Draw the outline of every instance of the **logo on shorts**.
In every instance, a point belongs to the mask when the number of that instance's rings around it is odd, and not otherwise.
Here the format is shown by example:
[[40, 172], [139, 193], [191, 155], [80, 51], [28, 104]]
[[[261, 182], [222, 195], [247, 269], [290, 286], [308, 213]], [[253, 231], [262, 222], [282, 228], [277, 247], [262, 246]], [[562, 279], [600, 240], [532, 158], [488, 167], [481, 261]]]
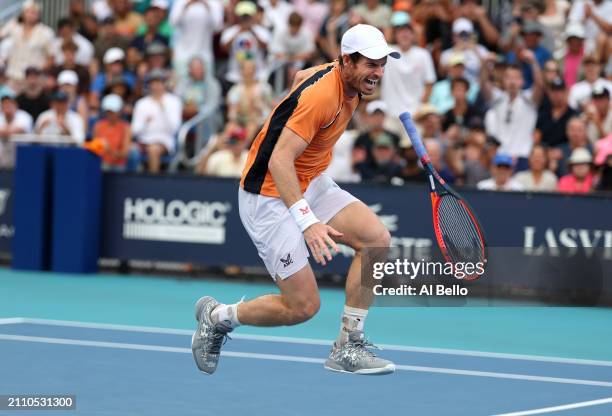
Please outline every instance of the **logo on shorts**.
[[282, 258], [281, 256], [280, 260], [285, 268], [291, 264], [293, 263], [293, 259], [291, 258], [290, 253], [287, 253], [287, 254], [286, 258]]
[[299, 208], [300, 211], [302, 215], [306, 215], [309, 214], [310, 210], [309, 207], [304, 207], [306, 208]]

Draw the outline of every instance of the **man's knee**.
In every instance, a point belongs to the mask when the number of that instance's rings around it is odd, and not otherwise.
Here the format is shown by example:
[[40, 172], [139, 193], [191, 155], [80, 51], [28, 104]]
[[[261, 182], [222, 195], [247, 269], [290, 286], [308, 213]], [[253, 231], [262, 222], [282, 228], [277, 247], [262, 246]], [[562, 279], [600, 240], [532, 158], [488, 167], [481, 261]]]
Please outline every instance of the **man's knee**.
[[320, 299], [317, 295], [315, 298], [310, 299], [306, 299], [302, 301], [291, 306], [290, 311], [291, 309], [290, 325], [297, 324], [304, 322], [310, 319], [316, 315], [320, 308]]

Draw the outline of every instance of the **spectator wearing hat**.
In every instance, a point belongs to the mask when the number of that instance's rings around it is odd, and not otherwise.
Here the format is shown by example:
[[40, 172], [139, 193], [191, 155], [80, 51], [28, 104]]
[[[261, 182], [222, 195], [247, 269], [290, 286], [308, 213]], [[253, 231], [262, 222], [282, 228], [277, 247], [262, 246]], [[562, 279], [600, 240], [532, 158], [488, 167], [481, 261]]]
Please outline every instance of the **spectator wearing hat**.
[[25, 74], [24, 88], [21, 94], [17, 96], [18, 107], [31, 115], [34, 121], [40, 116], [39, 115], [50, 108], [49, 98], [43, 88], [42, 72], [37, 67], [30, 67], [26, 69]]
[[541, 143], [548, 147], [553, 146], [558, 146], [567, 142], [566, 127], [569, 120], [577, 115], [577, 112], [568, 106], [568, 93], [564, 82], [561, 78], [557, 78], [548, 85], [546, 92], [549, 106], [542, 106], [538, 116], [534, 138], [536, 143]]
[[[523, 47], [531, 51], [534, 55], [540, 67], [544, 66], [545, 62], [552, 58], [551, 52], [541, 44], [543, 31], [543, 28], [538, 21], [525, 21], [522, 26], [521, 32], [523, 43]], [[526, 89], [531, 87], [533, 83], [533, 76], [531, 66], [524, 59], [520, 59], [521, 49], [517, 49], [518, 53], [513, 50], [506, 55], [506, 61], [510, 64], [518, 63], [522, 68], [523, 72], [524, 84], [523, 88]]]
[[520, 191], [524, 190], [523, 185], [512, 177], [513, 169], [513, 160], [512, 156], [506, 154], [498, 153], [493, 160], [492, 177], [478, 182], [477, 188], [483, 190], [508, 191]]
[[213, 146], [199, 162], [196, 168], [196, 173], [206, 175], [224, 177], [232, 177], [236, 178], [240, 177], [246, 163], [248, 152], [247, 148], [248, 142], [246, 129], [242, 127], [236, 126], [220, 137]]
[[578, 22], [572, 22], [567, 25], [564, 35], [565, 43], [565, 51], [560, 53], [559, 61], [561, 65], [564, 81], [569, 89], [579, 81], [579, 77], [582, 69], [582, 63], [584, 56], [584, 45], [585, 33], [584, 26]]
[[612, 3], [607, 0], [577, 0], [572, 2], [572, 6], [568, 18], [569, 22], [577, 22], [585, 24], [585, 53], [590, 54], [595, 52], [598, 35], [603, 32], [599, 25], [612, 24]]
[[347, 5], [347, 0], [330, 0], [330, 9], [329, 13], [325, 18], [322, 24], [316, 42], [326, 61], [331, 61], [340, 55], [340, 47], [342, 35], [351, 27]]
[[107, 50], [103, 57], [104, 70], [96, 76], [92, 83], [91, 90], [92, 94], [97, 99], [102, 96], [104, 90], [108, 82], [113, 78], [121, 76], [130, 87], [134, 89], [136, 80], [134, 75], [129, 71], [125, 69], [124, 58], [125, 60], [125, 52], [119, 48], [114, 47]]
[[586, 105], [584, 114], [587, 122], [587, 134], [591, 144], [595, 144], [598, 140], [607, 136], [612, 132], [612, 111], [610, 99], [610, 91], [604, 87], [597, 87], [593, 89], [590, 102]]
[[192, 58], [197, 56], [202, 58], [210, 70], [214, 71], [215, 63], [213, 49], [213, 35], [223, 28], [224, 11], [222, 2], [202, 0], [174, 0], [172, 6], [169, 17], [169, 22], [174, 28], [172, 43], [174, 49], [173, 66], [179, 78], [185, 77], [189, 63]]
[[[436, 82], [433, 86], [429, 99], [429, 103], [433, 105], [439, 114], [444, 114], [453, 108], [455, 104], [451, 89], [451, 80], [460, 78], [468, 79], [464, 77], [465, 71], [465, 57], [463, 53], [458, 53], [451, 56], [448, 61], [447, 76], [443, 79]], [[467, 93], [467, 100], [472, 106], [476, 103], [479, 91], [479, 86], [477, 82], [471, 82], [468, 80], [470, 86]]]
[[63, 63], [55, 66], [49, 71], [50, 75], [56, 78], [63, 70], [70, 70], [75, 72], [78, 77], [78, 90], [79, 94], [88, 94], [91, 86], [89, 68], [86, 66], [78, 64], [75, 59], [78, 46], [74, 42], [69, 40], [64, 42], [61, 46], [61, 51]]
[[488, 17], [485, 8], [476, 0], [461, 0], [459, 5], [456, 10], [456, 17], [462, 17], [471, 21], [478, 39], [479, 43], [490, 49], [496, 49], [500, 36], [499, 32], [495, 26]]
[[82, 144], [85, 139], [85, 126], [84, 121], [79, 114], [69, 109], [69, 95], [62, 91], [56, 91], [51, 98], [51, 109], [44, 112], [36, 119], [35, 128], [35, 133], [43, 135], [62, 135], [69, 136], [78, 144]]
[[[400, 58], [396, 60], [389, 60], [385, 68], [385, 75], [382, 79], [381, 90], [381, 99], [385, 102], [388, 115], [395, 121], [401, 112], [408, 111], [414, 114], [429, 98], [433, 84], [436, 80], [435, 68], [430, 53], [426, 50], [416, 45], [414, 31], [409, 13], [401, 11], [393, 13], [391, 20], [393, 30], [394, 48], [399, 50], [401, 54]], [[393, 125], [396, 133], [401, 134], [403, 128], [397, 122], [388, 125]]]
[[15, 91], [21, 91], [26, 68], [33, 67], [42, 70], [47, 64], [52, 54], [52, 43], [54, 36], [53, 30], [40, 22], [41, 6], [33, 0], [25, 0], [22, 5], [21, 13], [17, 19], [12, 20], [3, 27], [0, 36], [3, 40], [3, 46], [8, 52], [6, 58], [6, 75], [11, 81], [11, 85]]
[[502, 82], [504, 87], [503, 91], [491, 85], [488, 76], [489, 64], [483, 65], [482, 82], [481, 86], [484, 97], [492, 104], [485, 116], [486, 133], [497, 138], [501, 144], [500, 152], [511, 156], [516, 159], [515, 167], [518, 171], [528, 169], [527, 159], [531, 151], [537, 119], [537, 109], [541, 101], [543, 93], [543, 77], [537, 60], [531, 50], [525, 49], [520, 55], [521, 59], [531, 65], [534, 76], [534, 83], [531, 89], [523, 90], [523, 73], [521, 67], [517, 65], [509, 65], [505, 68]]
[[89, 66], [94, 56], [94, 47], [90, 41], [76, 31], [73, 22], [68, 18], [67, 17], [59, 19], [58, 24], [57, 35], [53, 41], [52, 44], [55, 65], [62, 65], [64, 62], [64, 55], [62, 51], [62, 47], [64, 43], [71, 42], [77, 46], [76, 52], [74, 54], [74, 63], [80, 65], [85, 66]]
[[226, 29], [222, 32], [220, 41], [223, 48], [229, 54], [228, 63], [228, 70], [225, 77], [228, 82], [234, 84], [239, 82], [241, 78], [240, 69], [241, 62], [248, 60], [253, 60], [256, 65], [256, 78], [261, 80], [266, 71], [266, 67], [264, 57], [270, 38], [270, 32], [262, 26], [258, 25], [254, 19], [257, 9], [255, 3], [248, 1], [240, 1], [235, 8], [235, 12], [238, 18], [238, 23]]
[[15, 93], [7, 89], [0, 96], [0, 168], [6, 169], [14, 167], [15, 159], [15, 145], [10, 140], [12, 135], [17, 134], [26, 134], [32, 132], [33, 120], [30, 114], [18, 108]]
[[118, 33], [115, 23], [115, 18], [111, 15], [101, 20], [98, 30], [98, 34], [94, 42], [94, 52], [95, 60], [92, 64], [92, 73], [98, 73], [103, 66], [104, 57], [107, 51], [112, 48], [118, 48], [125, 52], [130, 45], [130, 40]]
[[116, 19], [115, 25], [117, 32], [121, 35], [130, 39], [134, 37], [138, 29], [143, 23], [143, 18], [141, 14], [133, 10], [133, 5], [131, 0], [113, 0], [109, 2], [109, 4]]
[[364, 161], [370, 164], [373, 160], [373, 154], [372, 150], [375, 137], [382, 133], [386, 133], [394, 142], [394, 147], [398, 148], [400, 141], [400, 137], [393, 132], [385, 128], [385, 123], [388, 113], [388, 106], [383, 100], [373, 100], [366, 105], [365, 112], [365, 131], [356, 137], [354, 145], [356, 152], [355, 156], [358, 162]]
[[182, 104], [180, 98], [166, 91], [166, 72], [159, 70], [154, 70], [147, 76], [149, 94], [138, 100], [135, 104], [132, 121], [132, 133], [138, 140], [147, 156], [147, 170], [152, 173], [160, 173], [163, 155], [175, 153], [175, 137], [181, 125], [182, 113]]
[[[521, 2], [513, 2], [512, 19], [510, 23], [502, 26], [505, 30], [500, 40], [500, 46], [502, 51], [507, 53], [514, 49], [521, 49], [524, 43], [523, 30], [525, 23], [530, 22], [539, 22], [540, 18], [546, 7], [543, 0], [522, 0]], [[551, 32], [544, 26], [540, 26], [543, 46], [550, 51], [554, 49], [554, 39]]]
[[577, 83], [571, 87], [569, 95], [569, 103], [571, 107], [582, 112], [584, 106], [591, 98], [593, 89], [602, 87], [612, 91], [612, 82], [600, 76], [602, 67], [597, 57], [593, 55], [585, 56], [583, 63], [584, 75], [584, 80]]
[[121, 172], [126, 170], [127, 157], [129, 153], [131, 144], [131, 131], [130, 124], [126, 121], [122, 119], [121, 114], [123, 106], [123, 101], [120, 96], [113, 94], [109, 94], [102, 99], [101, 106], [103, 117], [96, 122], [93, 128], [93, 139], [104, 139], [105, 149], [103, 156], [103, 169], [110, 171], [117, 171]]
[[442, 142], [442, 128], [441, 117], [433, 106], [429, 104], [425, 104], [414, 116], [414, 121], [415, 121], [423, 139], [434, 139]]
[[591, 171], [592, 163], [592, 157], [590, 152], [585, 148], [580, 147], [573, 150], [568, 161], [570, 169], [570, 173], [560, 178], [558, 184], [558, 189], [560, 192], [574, 194], [582, 194], [591, 192], [594, 184], [594, 176]]
[[64, 70], [58, 75], [57, 80], [58, 90], [64, 92], [68, 95], [69, 99], [68, 101], [69, 109], [78, 113], [86, 123], [89, 119], [89, 111], [86, 98], [78, 93], [78, 85], [79, 81], [76, 72], [69, 70]]
[[369, 183], [389, 184], [393, 178], [400, 177], [402, 169], [401, 165], [397, 161], [397, 152], [394, 140], [389, 134], [382, 132], [373, 136], [372, 149], [372, 157], [371, 161], [365, 160], [354, 165], [354, 169], [361, 177], [362, 182]]
[[441, 70], [445, 74], [448, 68], [451, 57], [456, 54], [462, 53], [464, 57], [465, 72], [463, 76], [471, 82], [478, 82], [481, 68], [481, 62], [490, 52], [482, 45], [478, 43], [475, 37], [474, 25], [470, 20], [460, 17], [454, 21], [452, 26], [453, 40], [453, 46], [442, 53], [440, 59]]
[[546, 149], [541, 145], [534, 145], [529, 160], [529, 170], [523, 171], [518, 173], [514, 176], [514, 180], [521, 184], [526, 191], [541, 191], [554, 192], [557, 188], [557, 178], [554, 173], [547, 169], [548, 163]]
[[356, 4], [351, 8], [351, 12], [355, 14], [360, 18], [359, 23], [365, 23], [377, 27], [384, 33], [388, 27], [392, 16], [392, 9], [386, 4], [378, 0], [365, 0]]
[[147, 46], [145, 59], [141, 61], [139, 55], [137, 58], [138, 63], [136, 71], [136, 77], [135, 94], [142, 97], [144, 89], [143, 86], [144, 86], [147, 74], [154, 70], [160, 70], [166, 72], [166, 85], [167, 89], [172, 90], [175, 88], [176, 80], [174, 76], [174, 72], [171, 67], [169, 53], [169, 49], [162, 43], [154, 42]]

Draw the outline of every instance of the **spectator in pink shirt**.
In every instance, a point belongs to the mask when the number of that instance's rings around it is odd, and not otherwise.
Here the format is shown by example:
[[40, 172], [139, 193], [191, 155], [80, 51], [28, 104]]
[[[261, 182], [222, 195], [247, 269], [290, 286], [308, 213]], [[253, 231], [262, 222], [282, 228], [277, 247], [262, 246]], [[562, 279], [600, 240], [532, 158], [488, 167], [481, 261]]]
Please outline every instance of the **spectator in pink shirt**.
[[558, 183], [558, 190], [563, 193], [582, 194], [591, 192], [593, 185], [594, 177], [591, 171], [592, 158], [590, 152], [585, 148], [577, 148], [573, 150], [568, 162], [570, 166], [570, 174], [561, 177]]

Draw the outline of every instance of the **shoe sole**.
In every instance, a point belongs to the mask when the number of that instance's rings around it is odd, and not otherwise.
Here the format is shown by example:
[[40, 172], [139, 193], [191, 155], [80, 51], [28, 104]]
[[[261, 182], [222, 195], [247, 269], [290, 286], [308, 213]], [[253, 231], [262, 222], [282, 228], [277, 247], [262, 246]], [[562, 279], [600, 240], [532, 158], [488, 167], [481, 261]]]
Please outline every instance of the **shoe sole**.
[[355, 371], [349, 371], [341, 369], [331, 367], [327, 365], [324, 365], [324, 369], [334, 372], [361, 375], [384, 375], [394, 373], [396, 368], [394, 364], [389, 364], [386, 366], [381, 368], [369, 369], [363, 369]]

